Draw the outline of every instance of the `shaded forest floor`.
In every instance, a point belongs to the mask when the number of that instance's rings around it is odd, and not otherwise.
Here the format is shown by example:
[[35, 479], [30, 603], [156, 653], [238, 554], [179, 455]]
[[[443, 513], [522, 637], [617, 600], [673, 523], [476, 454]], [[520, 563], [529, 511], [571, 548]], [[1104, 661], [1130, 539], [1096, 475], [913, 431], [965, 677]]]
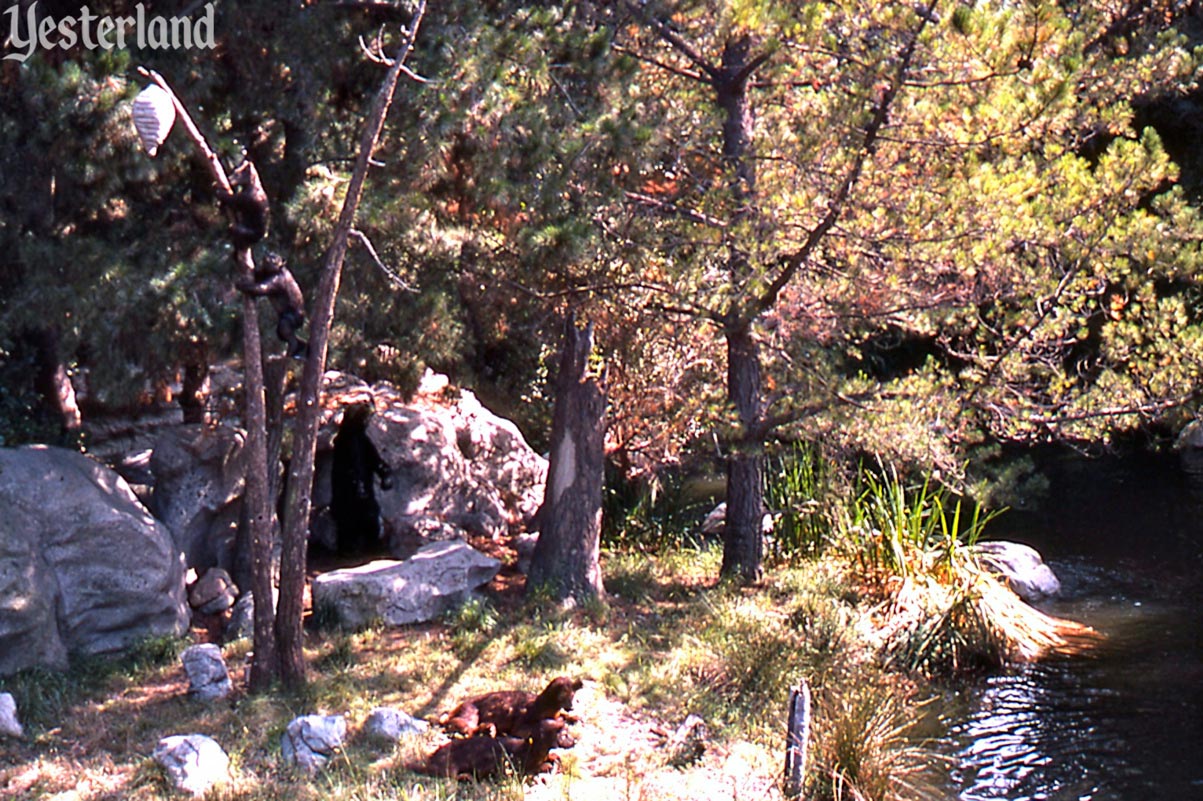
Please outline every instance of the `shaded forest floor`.
[[[858, 630], [870, 616], [864, 602], [823, 561], [775, 572], [758, 587], [741, 589], [715, 585], [720, 555], [710, 550], [668, 554], [607, 553], [604, 564], [609, 603], [555, 611], [522, 596], [521, 580], [510, 565], [480, 598], [437, 623], [393, 629], [374, 627], [349, 633], [309, 625], [307, 644], [311, 679], [304, 691], [248, 696], [239, 690], [227, 700], [207, 705], [188, 698], [176, 643], [154, 643], [118, 663], [89, 662], [66, 674], [36, 673], [0, 680], [0, 690], [14, 693], [27, 734], [23, 741], [0, 741], [0, 797], [18, 799], [158, 799], [173, 795], [151, 755], [160, 737], [198, 732], [215, 738], [232, 758], [233, 781], [206, 796], [213, 799], [611, 799], [780, 799], [788, 691], [803, 676], [817, 692], [809, 798], [829, 798], [831, 778], [851, 758], [863, 762], [857, 782], [872, 797], [887, 798], [903, 779], [912, 785], [925, 757], [904, 734], [912, 687], [877, 670]], [[389, 748], [356, 736], [372, 708], [392, 706], [431, 720], [467, 696], [502, 688], [540, 689], [557, 674], [584, 678], [575, 706], [574, 748], [562, 751], [559, 771], [524, 783], [512, 778], [481, 784], [430, 779], [404, 768], [443, 741], [432, 731]], [[282, 765], [279, 742], [288, 721], [300, 714], [345, 714], [350, 738], [345, 750], [316, 778], [301, 777]], [[672, 733], [692, 713], [706, 722], [705, 750], [687, 760], [672, 746]], [[244, 686], [251, 644], [244, 640], [223, 647], [236, 687]]]

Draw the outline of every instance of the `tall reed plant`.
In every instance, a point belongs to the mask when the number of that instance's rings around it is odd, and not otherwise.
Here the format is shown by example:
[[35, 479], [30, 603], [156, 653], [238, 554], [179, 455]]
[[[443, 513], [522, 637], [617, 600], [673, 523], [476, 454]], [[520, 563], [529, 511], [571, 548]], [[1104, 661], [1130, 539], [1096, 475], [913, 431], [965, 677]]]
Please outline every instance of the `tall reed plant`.
[[963, 548], [975, 544], [989, 523], [1000, 511], [986, 511], [975, 503], [970, 514], [965, 512], [963, 498], [953, 498], [949, 490], [936, 482], [930, 473], [923, 476], [921, 483], [907, 484], [893, 467], [886, 468], [879, 464], [875, 470], [861, 466], [852, 502], [845, 511], [844, 531], [846, 544], [853, 558], [866, 575], [893, 575], [907, 577], [919, 572], [937, 572], [952, 573], [965, 563]]
[[781, 564], [796, 564], [804, 559], [816, 557], [831, 539], [838, 495], [830, 466], [818, 446], [810, 443], [794, 443], [766, 460], [765, 477], [765, 504], [773, 518], [772, 531], [766, 543], [768, 560]]

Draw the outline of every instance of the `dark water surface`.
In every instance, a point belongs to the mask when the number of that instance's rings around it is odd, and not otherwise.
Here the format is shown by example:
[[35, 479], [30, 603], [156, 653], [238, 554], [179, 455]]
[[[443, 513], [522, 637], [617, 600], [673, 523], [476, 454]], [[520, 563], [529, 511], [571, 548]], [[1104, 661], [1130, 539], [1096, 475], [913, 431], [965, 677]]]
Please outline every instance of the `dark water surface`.
[[988, 538], [1021, 540], [1040, 549], [1062, 581], [1064, 594], [1044, 610], [1089, 624], [1109, 636], [1106, 645], [1092, 657], [1024, 666], [990, 677], [940, 702], [944, 733], [938, 748], [952, 759], [950, 797], [970, 801], [990, 799], [1068, 801], [1148, 801], [1152, 799], [1203, 800], [1203, 546], [1203, 465], [1169, 456], [1102, 462], [1058, 461], [1052, 473], [1053, 489], [1040, 512], [1009, 512], [993, 523]]

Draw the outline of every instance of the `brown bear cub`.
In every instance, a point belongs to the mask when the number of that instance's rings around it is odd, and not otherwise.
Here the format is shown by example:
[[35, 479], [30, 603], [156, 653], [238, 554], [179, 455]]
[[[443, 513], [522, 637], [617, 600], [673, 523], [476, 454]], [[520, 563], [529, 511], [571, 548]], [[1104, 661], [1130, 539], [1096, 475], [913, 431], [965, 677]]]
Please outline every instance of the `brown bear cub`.
[[524, 777], [552, 770], [559, 758], [549, 752], [554, 747], [567, 748], [574, 744], [573, 738], [564, 730], [565, 720], [558, 718], [545, 718], [536, 723], [530, 736], [523, 738], [511, 736], [458, 738], [442, 745], [422, 762], [407, 766], [413, 771], [437, 777], [482, 779], [511, 771]]
[[439, 719], [439, 723], [449, 734], [470, 737], [479, 734], [488, 734], [496, 737], [509, 736], [528, 739], [536, 730], [540, 721], [560, 719], [562, 711], [571, 711], [575, 692], [582, 687], [582, 681], [558, 676], [538, 696], [524, 691], [499, 691], [485, 694], [463, 702], [450, 712]]

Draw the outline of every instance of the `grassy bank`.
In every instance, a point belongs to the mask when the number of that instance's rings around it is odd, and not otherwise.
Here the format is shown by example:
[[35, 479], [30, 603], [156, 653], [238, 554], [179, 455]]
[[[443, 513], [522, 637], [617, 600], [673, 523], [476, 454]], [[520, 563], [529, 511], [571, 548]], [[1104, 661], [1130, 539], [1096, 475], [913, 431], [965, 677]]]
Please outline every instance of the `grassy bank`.
[[[35, 672], [0, 681], [0, 690], [14, 693], [29, 737], [0, 744], [0, 794], [18, 799], [155, 799], [170, 795], [164, 777], [149, 757], [161, 736], [201, 732], [215, 738], [232, 758], [234, 781], [210, 795], [218, 799], [643, 799], [780, 799], [789, 691], [805, 678], [815, 696], [806, 799], [922, 800], [940, 781], [940, 765], [913, 735], [911, 725], [922, 719], [923, 677], [948, 677], [1017, 660], [1089, 650], [1098, 635], [1082, 626], [1046, 616], [1024, 604], [977, 563], [970, 548], [990, 519], [927, 480], [906, 483], [890, 470], [864, 471], [841, 486], [818, 468], [813, 452], [797, 451], [768, 493], [778, 512], [769, 546], [772, 562], [765, 579], [751, 588], [717, 583], [721, 551], [684, 544], [697, 525], [678, 521], [679, 507], [631, 504], [623, 521], [628, 536], [603, 553], [608, 601], [566, 611], [524, 595], [511, 550], [497, 553], [509, 565], [482, 596], [436, 624], [345, 632], [312, 623], [306, 632], [311, 679], [304, 692], [235, 697], [209, 706], [188, 699], [178, 655], [182, 642], [154, 642], [119, 663], [89, 662], [64, 675]], [[539, 691], [552, 677], [566, 674], [586, 680], [576, 704], [575, 747], [564, 752], [560, 772], [525, 785], [515, 779], [485, 784], [427, 779], [405, 768], [439, 745], [435, 732], [385, 748], [355, 736], [321, 776], [297, 776], [281, 763], [279, 743], [287, 723], [301, 714], [342, 714], [355, 734], [375, 706], [395, 706], [419, 718], [434, 718], [468, 696], [505, 687]], [[701, 754], [677, 747], [671, 736], [689, 715], [701, 716], [708, 730]], [[249, 642], [224, 647], [236, 686], [245, 686]]]
[[[153, 799], [170, 795], [165, 780], [149, 757], [161, 736], [196, 732], [213, 736], [231, 756], [235, 780], [210, 796], [221, 799], [576, 799], [780, 798], [788, 688], [805, 676], [816, 693], [816, 712], [809, 796], [821, 799], [858, 788], [868, 798], [917, 797], [901, 783], [916, 781], [921, 755], [902, 732], [910, 716], [908, 684], [884, 674], [862, 636], [870, 601], [848, 586], [831, 560], [774, 571], [761, 586], [744, 590], [714, 585], [719, 552], [682, 550], [666, 555], [607, 552], [604, 565], [610, 604], [564, 612], [547, 612], [502, 586], [439, 624], [352, 632], [312, 630], [308, 644], [312, 676], [305, 693], [243, 697], [208, 705], [188, 700], [176, 643], [157, 643], [118, 663], [90, 662], [64, 675], [36, 672], [0, 681], [0, 689], [15, 694], [27, 739], [0, 743], [0, 793], [12, 798]], [[513, 780], [481, 785], [428, 779], [403, 768], [438, 743], [434, 734], [384, 749], [355, 738], [323, 774], [313, 779], [294, 775], [281, 764], [278, 742], [289, 720], [302, 713], [345, 714], [353, 733], [376, 705], [396, 706], [420, 717], [435, 716], [468, 695], [501, 687], [537, 689], [560, 673], [588, 679], [577, 700], [576, 747], [564, 753], [561, 772], [525, 787]], [[699, 714], [709, 726], [706, 752], [688, 764], [667, 740], [688, 714]], [[237, 686], [246, 669], [248, 643], [224, 647]]]

